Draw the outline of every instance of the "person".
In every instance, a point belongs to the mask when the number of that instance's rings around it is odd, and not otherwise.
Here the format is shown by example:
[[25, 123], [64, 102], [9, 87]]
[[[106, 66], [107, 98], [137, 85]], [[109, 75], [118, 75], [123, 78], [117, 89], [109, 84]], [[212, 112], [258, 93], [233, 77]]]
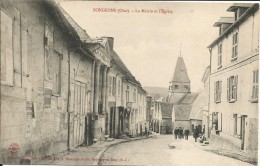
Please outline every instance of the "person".
[[194, 132], [193, 136], [194, 134], [195, 142], [197, 142], [197, 139], [199, 135], [199, 131], [196, 125], [194, 131]]
[[179, 129], [179, 138], [182, 139], [183, 137], [183, 130], [181, 126]]
[[179, 130], [177, 127], [176, 127], [174, 131], [175, 139], [177, 139], [177, 137], [179, 133], [178, 134]]
[[185, 136], [185, 139], [188, 140], [189, 132], [189, 130], [187, 128], [184, 132]]
[[145, 125], [145, 132], [147, 138], [148, 136], [147, 127]]

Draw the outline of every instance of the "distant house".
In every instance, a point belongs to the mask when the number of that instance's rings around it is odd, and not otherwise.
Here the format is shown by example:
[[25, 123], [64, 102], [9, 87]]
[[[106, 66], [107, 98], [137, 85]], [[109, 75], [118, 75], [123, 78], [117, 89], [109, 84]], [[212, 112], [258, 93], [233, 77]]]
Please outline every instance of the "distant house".
[[190, 114], [192, 107], [192, 105], [190, 104], [188, 105], [175, 105], [173, 106], [172, 115], [172, 127], [174, 130], [177, 126], [177, 128], [181, 127], [185, 129], [189, 129], [190, 131], [192, 130], [190, 120]]
[[169, 103], [161, 103], [161, 108], [162, 120], [160, 133], [163, 134], [172, 134], [173, 127], [172, 126], [172, 116], [173, 104]]

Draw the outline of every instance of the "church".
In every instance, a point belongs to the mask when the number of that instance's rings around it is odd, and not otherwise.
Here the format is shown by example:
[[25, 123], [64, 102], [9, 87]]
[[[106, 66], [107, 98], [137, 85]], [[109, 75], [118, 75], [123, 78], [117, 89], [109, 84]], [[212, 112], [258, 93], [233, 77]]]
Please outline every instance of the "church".
[[[191, 132], [196, 127], [194, 126], [198, 126], [201, 132], [201, 120], [195, 121], [197, 120], [191, 120], [190, 116], [191, 114], [193, 101], [194, 102], [199, 94], [191, 92], [191, 88], [190, 83], [191, 83], [183, 57], [180, 55], [177, 60], [177, 62], [172, 77], [169, 82], [169, 90], [168, 88], [169, 93], [166, 99], [166, 101], [165, 105], [168, 105], [163, 107], [162, 108], [162, 128], [170, 129], [171, 131], [175, 129], [177, 126], [177, 128], [181, 127], [185, 129], [189, 129]], [[162, 129], [162, 134], [168, 134], [169, 132], [170, 131], [163, 132], [163, 130]], [[164, 118], [164, 115], [168, 115], [167, 117], [165, 116]], [[169, 119], [169, 115], [170, 113], [170, 117]]]

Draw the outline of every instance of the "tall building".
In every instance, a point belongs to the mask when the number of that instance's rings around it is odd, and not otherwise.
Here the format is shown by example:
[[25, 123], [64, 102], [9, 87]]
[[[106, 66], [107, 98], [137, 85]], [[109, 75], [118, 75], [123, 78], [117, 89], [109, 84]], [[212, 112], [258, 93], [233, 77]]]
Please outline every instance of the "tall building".
[[232, 149], [250, 152], [256, 155], [258, 144], [258, 86], [259, 64], [259, 5], [255, 4], [235, 3], [226, 10], [234, 13], [234, 19], [221, 19], [213, 25], [219, 27], [219, 35], [208, 47], [210, 51], [211, 60], [210, 87], [210, 103], [209, 107], [210, 121], [209, 123], [211, 131], [211, 145], [218, 148]]

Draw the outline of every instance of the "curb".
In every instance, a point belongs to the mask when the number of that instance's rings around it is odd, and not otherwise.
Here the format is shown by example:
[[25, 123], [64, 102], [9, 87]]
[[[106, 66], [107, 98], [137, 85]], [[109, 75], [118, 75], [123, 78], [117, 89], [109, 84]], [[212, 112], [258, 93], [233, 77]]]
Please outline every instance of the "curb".
[[109, 148], [113, 146], [115, 146], [119, 144], [129, 142], [141, 140], [151, 138], [153, 137], [149, 137], [149, 136], [147, 137], [134, 139], [132, 140], [128, 139], [130, 140], [124, 140], [119, 142], [113, 143], [103, 148], [95, 157], [95, 159], [100, 159], [97, 161], [95, 161], [91, 164], [94, 165], [101, 165], [101, 161], [103, 160], [99, 160], [103, 158], [102, 156], [105, 151]]

